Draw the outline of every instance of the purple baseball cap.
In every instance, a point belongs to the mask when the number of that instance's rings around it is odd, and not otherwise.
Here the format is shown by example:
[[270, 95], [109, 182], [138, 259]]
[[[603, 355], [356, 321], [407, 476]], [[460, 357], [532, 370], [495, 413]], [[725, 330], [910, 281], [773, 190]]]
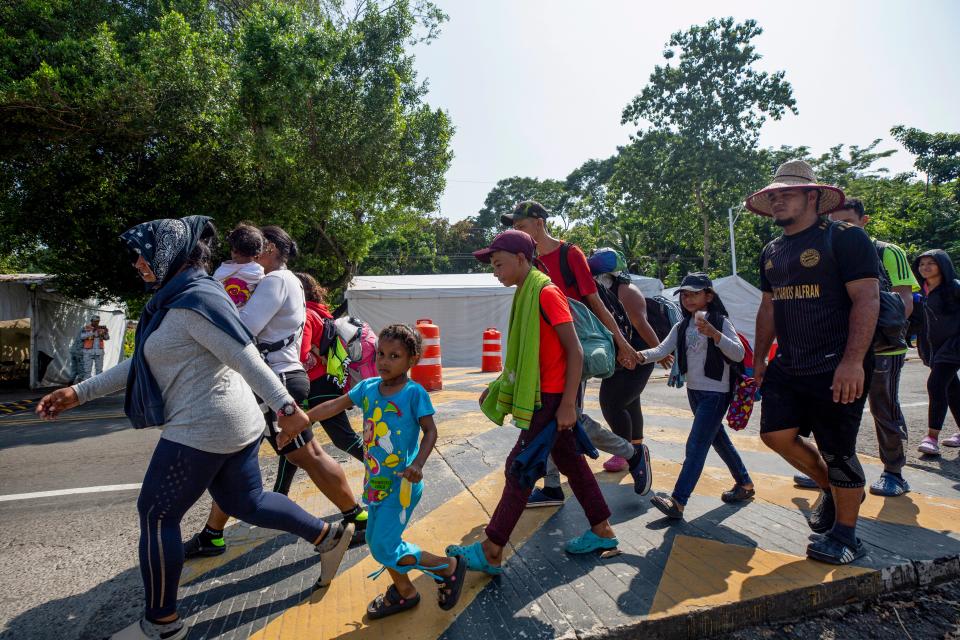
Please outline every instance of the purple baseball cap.
[[489, 247], [473, 252], [474, 257], [479, 261], [483, 263], [490, 263], [492, 253], [499, 251], [504, 251], [515, 254], [523, 254], [527, 257], [528, 261], [532, 261], [535, 249], [535, 244], [530, 235], [522, 231], [510, 229], [498, 234]]

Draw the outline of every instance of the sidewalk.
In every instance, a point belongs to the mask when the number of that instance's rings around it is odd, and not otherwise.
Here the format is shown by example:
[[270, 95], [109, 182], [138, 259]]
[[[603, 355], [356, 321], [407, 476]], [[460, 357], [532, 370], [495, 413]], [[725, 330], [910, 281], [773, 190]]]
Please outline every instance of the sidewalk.
[[[641, 633], [649, 637], [700, 637], [770, 620], [792, 616], [936, 579], [941, 574], [960, 574], [960, 485], [929, 472], [911, 471], [912, 494], [888, 500], [868, 495], [858, 530], [870, 553], [854, 566], [834, 567], [805, 559], [808, 529], [803, 512], [810, 507], [817, 494], [792, 487], [792, 468], [766, 449], [756, 435], [738, 433], [732, 436], [757, 485], [757, 500], [741, 506], [724, 505], [718, 496], [732, 484], [727, 472], [713, 452], [681, 523], [668, 523], [648, 500], [635, 495], [628, 475], [602, 472], [602, 459], [591, 462], [610, 507], [622, 554], [609, 559], [566, 556], [561, 544], [586, 528], [582, 512], [572, 497], [563, 507], [527, 511], [519, 523], [503, 576], [495, 579], [469, 573], [459, 605], [449, 613], [436, 607], [433, 582], [421, 575], [414, 580], [424, 599], [415, 610], [371, 624], [364, 617], [366, 604], [390, 584], [386, 574], [375, 581], [365, 577], [378, 568], [363, 546], [348, 552], [338, 577], [325, 592], [311, 593], [319, 569], [313, 548], [291, 536], [236, 523], [227, 530], [228, 553], [221, 557], [188, 562], [183, 576], [181, 614], [192, 618], [191, 638], [439, 638], [481, 640], [498, 638], [625, 637]], [[425, 494], [408, 530], [408, 539], [432, 551], [479, 539], [504, 485], [502, 464], [517, 435], [513, 427], [497, 427], [480, 415], [475, 400], [491, 375], [445, 369], [445, 390], [431, 394], [438, 413], [439, 443], [425, 470]], [[646, 438], [654, 463], [654, 491], [668, 492], [678, 474], [691, 415], [684, 410], [645, 404]], [[291, 496], [314, 513], [332, 513], [333, 507], [302, 476]], [[351, 460], [343, 462], [351, 483], [359, 491], [363, 468]], [[877, 460], [863, 457], [869, 483], [880, 474]], [[595, 387], [588, 395], [587, 411], [599, 418]], [[264, 446], [262, 457], [274, 455]]]

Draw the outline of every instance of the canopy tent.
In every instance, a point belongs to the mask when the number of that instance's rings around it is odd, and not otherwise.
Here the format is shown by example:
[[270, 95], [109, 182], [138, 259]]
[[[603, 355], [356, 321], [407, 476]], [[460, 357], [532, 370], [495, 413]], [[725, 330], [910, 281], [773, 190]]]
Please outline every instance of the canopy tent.
[[492, 326], [503, 334], [502, 343], [505, 348], [511, 306], [515, 288], [504, 286], [490, 273], [390, 276], [360, 276], [353, 278], [345, 294], [350, 315], [367, 322], [377, 332], [391, 323], [415, 324], [418, 319], [429, 319], [440, 327], [442, 362], [446, 366], [480, 367], [481, 361], [483, 331]]
[[[762, 295], [758, 289], [736, 274], [713, 280], [714, 289], [721, 299], [729, 314], [730, 319], [739, 333], [746, 337], [752, 349], [755, 345], [755, 322]], [[672, 299], [675, 293], [679, 287], [675, 287], [664, 290], [663, 295]]]
[[[111, 339], [105, 343], [103, 366], [105, 370], [117, 364], [121, 357], [125, 326], [125, 309], [118, 305], [101, 303], [91, 300], [81, 301], [68, 298], [57, 293], [49, 284], [52, 276], [41, 274], [0, 274], [0, 322], [4, 323], [4, 332], [20, 332], [20, 350], [12, 348], [8, 351], [15, 359], [6, 365], [15, 369], [29, 369], [29, 387], [71, 384], [79, 372], [77, 359], [81, 348], [79, 334], [92, 315], [99, 315], [103, 326], [108, 328]], [[29, 345], [25, 352], [22, 335], [27, 326], [29, 331]]]
[[661, 295], [664, 288], [663, 282], [656, 278], [632, 274], [628, 274], [632, 283], [640, 289], [644, 297], [650, 298], [657, 295]]

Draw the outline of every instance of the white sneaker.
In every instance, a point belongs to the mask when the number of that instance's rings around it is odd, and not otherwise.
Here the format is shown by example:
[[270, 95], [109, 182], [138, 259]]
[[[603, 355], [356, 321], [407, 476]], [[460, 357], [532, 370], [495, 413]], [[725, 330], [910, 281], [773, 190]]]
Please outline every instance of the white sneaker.
[[329, 585], [337, 573], [343, 558], [352, 540], [355, 529], [354, 522], [347, 523], [340, 522], [331, 524], [327, 535], [339, 535], [334, 545], [321, 551], [320, 547], [323, 543], [317, 546], [317, 550], [320, 554], [321, 568], [320, 576], [314, 585], [315, 589], [323, 588]]
[[154, 624], [142, 618], [140, 620], [111, 636], [111, 640], [183, 640], [189, 634], [189, 626], [181, 618], [169, 624]]

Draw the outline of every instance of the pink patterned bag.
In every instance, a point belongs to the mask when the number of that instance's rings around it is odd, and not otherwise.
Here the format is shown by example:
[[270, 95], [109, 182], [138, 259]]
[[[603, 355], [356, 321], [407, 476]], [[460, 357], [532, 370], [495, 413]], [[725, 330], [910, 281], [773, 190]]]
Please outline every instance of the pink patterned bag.
[[756, 395], [758, 391], [758, 387], [754, 378], [742, 375], [737, 385], [730, 405], [728, 409], [726, 418], [730, 428], [737, 431], [744, 429], [747, 425], [749, 421], [755, 401]]
[[352, 356], [359, 350], [359, 357], [353, 359], [347, 367], [348, 373], [347, 391], [360, 381], [377, 376], [376, 358], [378, 343], [377, 336], [368, 324], [364, 322], [353, 343], [348, 346]]

